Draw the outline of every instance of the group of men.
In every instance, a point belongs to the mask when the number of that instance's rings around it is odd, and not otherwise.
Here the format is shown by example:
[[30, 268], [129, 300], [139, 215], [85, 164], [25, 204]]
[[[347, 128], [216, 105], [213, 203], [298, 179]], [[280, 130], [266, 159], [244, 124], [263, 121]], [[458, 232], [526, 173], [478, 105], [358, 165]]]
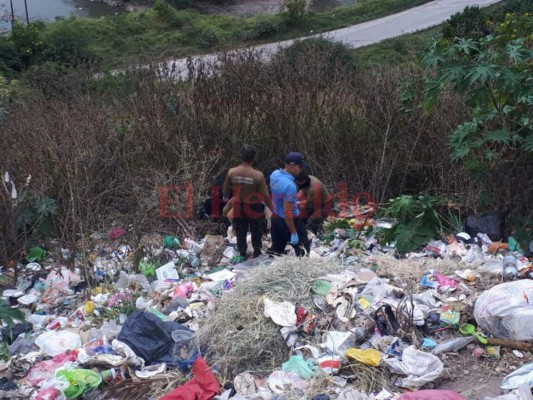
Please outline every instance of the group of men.
[[271, 233], [272, 245], [269, 251], [277, 255], [284, 254], [288, 242], [295, 250], [298, 256], [310, 253], [310, 244], [307, 233], [307, 229], [317, 232], [320, 228], [321, 224], [330, 213], [332, 204], [331, 197], [326, 188], [316, 177], [308, 175], [306, 171], [307, 166], [303, 153], [291, 152], [286, 155], [284, 168], [276, 169], [270, 176], [270, 194], [264, 174], [252, 167], [257, 152], [254, 146], [245, 145], [241, 151], [241, 164], [228, 171], [222, 190], [225, 202], [224, 214], [231, 222], [237, 238], [237, 247], [240, 257], [247, 258], [247, 232], [251, 232], [254, 259], [262, 254], [262, 238], [266, 228], [266, 213], [271, 211]]

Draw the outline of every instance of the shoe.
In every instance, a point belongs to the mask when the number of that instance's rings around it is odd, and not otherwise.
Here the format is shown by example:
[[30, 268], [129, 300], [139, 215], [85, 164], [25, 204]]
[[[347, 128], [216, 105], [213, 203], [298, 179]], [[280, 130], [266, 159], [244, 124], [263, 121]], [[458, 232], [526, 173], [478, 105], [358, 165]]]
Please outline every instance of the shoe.
[[261, 250], [256, 251], [254, 250], [253, 254], [253, 258], [257, 258], [262, 255], [262, 254]]

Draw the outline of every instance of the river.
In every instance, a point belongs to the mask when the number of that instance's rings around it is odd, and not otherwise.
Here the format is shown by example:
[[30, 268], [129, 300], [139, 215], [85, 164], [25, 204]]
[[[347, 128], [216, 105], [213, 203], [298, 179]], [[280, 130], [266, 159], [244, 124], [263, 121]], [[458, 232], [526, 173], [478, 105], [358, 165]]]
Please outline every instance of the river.
[[[56, 17], [68, 17], [72, 15], [83, 17], [97, 17], [114, 14], [118, 12], [123, 12], [124, 7], [112, 7], [101, 1], [81, 0], [27, 0], [28, 14], [30, 21], [35, 20], [52, 20]], [[10, 0], [0, 0], [0, 30], [5, 30], [10, 28]], [[26, 17], [24, 0], [12, 0], [15, 17], [22, 21], [26, 21]]]

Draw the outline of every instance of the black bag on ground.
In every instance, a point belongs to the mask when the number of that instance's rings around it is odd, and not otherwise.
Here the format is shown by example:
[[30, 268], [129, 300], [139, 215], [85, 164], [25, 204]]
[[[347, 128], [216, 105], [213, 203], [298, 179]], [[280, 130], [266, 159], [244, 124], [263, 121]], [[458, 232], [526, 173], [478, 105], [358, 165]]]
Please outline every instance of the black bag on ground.
[[499, 241], [505, 239], [505, 214], [502, 212], [495, 212], [479, 216], [468, 216], [466, 220], [466, 231], [470, 236], [475, 237], [479, 233], [486, 233], [492, 241]]
[[151, 313], [144, 313], [140, 311], [135, 311], [128, 317], [121, 330], [117, 338], [120, 341], [125, 343], [134, 351], [136, 355], [144, 359], [147, 365], [151, 365], [165, 356], [172, 353], [174, 342], [170, 333], [162, 320]]

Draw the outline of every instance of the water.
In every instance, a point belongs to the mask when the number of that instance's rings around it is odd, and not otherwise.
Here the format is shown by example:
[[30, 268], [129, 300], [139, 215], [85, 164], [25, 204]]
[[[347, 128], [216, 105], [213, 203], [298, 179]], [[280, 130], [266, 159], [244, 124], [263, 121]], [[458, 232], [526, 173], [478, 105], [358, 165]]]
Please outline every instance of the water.
[[[27, 0], [28, 12], [30, 22], [34, 20], [41, 20], [50, 21], [57, 17], [69, 17], [73, 15], [81, 17], [98, 17], [108, 15], [112, 15], [118, 12], [123, 12], [124, 7], [112, 7], [101, 1], [81, 0]], [[10, 0], [0, 0], [0, 30], [9, 30], [11, 25], [10, 22]], [[12, 0], [15, 17], [20, 21], [26, 22], [26, 15], [25, 11], [24, 0]]]

